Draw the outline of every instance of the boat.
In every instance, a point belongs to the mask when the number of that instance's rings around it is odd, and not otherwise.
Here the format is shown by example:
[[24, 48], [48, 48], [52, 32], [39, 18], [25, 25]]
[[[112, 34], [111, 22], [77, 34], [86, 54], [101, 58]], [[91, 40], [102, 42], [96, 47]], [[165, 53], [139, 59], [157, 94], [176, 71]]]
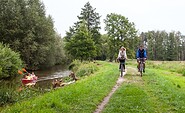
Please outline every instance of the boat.
[[37, 78], [39, 77], [36, 76], [29, 76], [31, 77], [23, 78], [21, 80], [23, 85], [35, 85], [36, 81], [37, 83]]

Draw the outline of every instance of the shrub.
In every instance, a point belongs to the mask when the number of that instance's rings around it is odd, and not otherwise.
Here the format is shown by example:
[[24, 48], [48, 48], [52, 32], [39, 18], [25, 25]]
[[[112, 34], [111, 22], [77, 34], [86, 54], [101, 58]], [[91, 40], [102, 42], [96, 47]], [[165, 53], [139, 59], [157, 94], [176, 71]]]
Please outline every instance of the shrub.
[[92, 63], [88, 64], [84, 64], [80, 66], [76, 73], [76, 75], [81, 77], [82, 76], [87, 76], [93, 73], [98, 70], [97, 65], [96, 65]]
[[77, 76], [81, 76], [80, 77], [89, 75], [93, 73], [98, 70], [97, 64], [92, 62], [88, 63], [90, 62], [85, 61], [81, 62], [79, 60], [75, 60], [70, 64], [70, 68], [71, 68], [73, 72], [75, 72]]
[[185, 70], [182, 72], [183, 76], [185, 76]]
[[17, 70], [22, 67], [22, 60], [20, 58], [20, 54], [13, 51], [9, 48], [10, 47], [6, 45], [4, 46], [1, 42], [0, 45], [0, 79], [2, 78], [6, 78], [15, 76], [17, 74]]

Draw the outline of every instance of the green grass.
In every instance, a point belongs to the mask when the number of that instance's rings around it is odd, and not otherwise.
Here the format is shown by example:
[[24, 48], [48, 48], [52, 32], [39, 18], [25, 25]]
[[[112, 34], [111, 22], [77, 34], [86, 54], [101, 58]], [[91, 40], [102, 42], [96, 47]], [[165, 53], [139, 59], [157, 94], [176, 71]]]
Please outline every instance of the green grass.
[[133, 70], [129, 69], [128, 73], [125, 77], [125, 81], [115, 94], [113, 94], [113, 95], [105, 109], [103, 113], [123, 113], [121, 112], [128, 113], [141, 113], [145, 112], [150, 113], [181, 113], [185, 112], [185, 106], [184, 108], [185, 102], [185, 77], [182, 76], [177, 73], [158, 69], [146, 69], [146, 72], [142, 78], [141, 77], [136, 75], [137, 74], [132, 74]]
[[26, 113], [31, 113], [29, 112], [36, 113], [62, 113], [60, 112], [67, 113], [86, 113], [93, 112], [96, 108], [97, 106], [102, 100], [111, 90], [112, 88], [115, 84], [118, 77], [119, 72], [114, 70], [118, 70], [117, 68], [117, 64], [110, 63], [106, 62], [97, 62], [101, 64], [99, 66], [98, 64], [99, 71], [96, 72], [90, 76], [89, 76], [78, 81], [76, 83], [50, 92], [35, 98], [31, 98], [27, 101], [20, 102], [15, 104], [12, 106], [8, 107], [1, 112], [4, 113], [21, 113], [19, 112]]
[[[185, 113], [185, 77], [178, 71], [172, 71], [167, 69], [171, 62], [164, 62], [166, 63], [158, 62], [148, 61], [146, 71], [142, 78], [138, 74], [136, 67], [136, 61], [127, 61], [128, 73], [124, 77], [124, 82], [112, 96], [110, 100], [103, 111], [103, 113]], [[96, 69], [91, 70], [91, 68], [84, 69], [82, 65], [77, 68], [76, 66], [76, 72], [79, 72], [79, 76], [83, 75], [83, 73], [77, 69], [84, 70], [90, 75], [81, 77], [81, 79], [75, 83], [64, 87], [59, 89], [53, 90], [51, 92], [41, 95], [37, 97], [31, 98], [27, 101], [19, 102], [11, 106], [2, 109], [2, 113], [40, 113], [90, 113], [94, 112], [98, 104], [102, 101], [104, 97], [108, 95], [114, 86], [119, 75], [118, 68], [118, 63], [101, 62], [99, 61], [96, 63], [83, 63], [84, 67], [91, 67]], [[185, 64], [177, 64], [177, 67], [174, 66], [175, 70]], [[163, 67], [159, 67], [164, 65], [167, 65]]]
[[150, 67], [151, 68], [155, 68], [159, 69], [166, 70], [179, 73], [182, 74], [184, 73], [185, 69], [185, 61], [149, 61], [148, 64]]
[[[158, 69], [165, 70], [173, 72], [176, 72], [183, 75], [184, 77], [185, 75], [185, 61], [156, 61], [146, 60], [146, 67], [149, 68]], [[128, 65], [136, 66], [137, 64], [136, 60], [130, 59], [132, 60], [128, 60], [127, 62], [127, 66]]]

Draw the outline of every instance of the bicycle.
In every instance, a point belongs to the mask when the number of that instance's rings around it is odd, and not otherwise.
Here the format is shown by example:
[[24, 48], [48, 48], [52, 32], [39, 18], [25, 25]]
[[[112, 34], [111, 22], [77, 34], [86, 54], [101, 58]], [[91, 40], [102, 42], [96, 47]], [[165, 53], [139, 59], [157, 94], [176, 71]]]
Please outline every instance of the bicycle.
[[125, 72], [124, 68], [125, 62], [120, 62], [121, 68], [121, 78], [123, 76], [123, 72]]
[[125, 58], [119, 58], [118, 57], [117, 62], [120, 63], [120, 67], [119, 68], [121, 73], [120, 76], [122, 77], [123, 76], [123, 72], [125, 72], [124, 67], [125, 69]]
[[140, 76], [142, 77], [144, 70], [144, 58], [140, 58], [139, 61], [139, 68]]

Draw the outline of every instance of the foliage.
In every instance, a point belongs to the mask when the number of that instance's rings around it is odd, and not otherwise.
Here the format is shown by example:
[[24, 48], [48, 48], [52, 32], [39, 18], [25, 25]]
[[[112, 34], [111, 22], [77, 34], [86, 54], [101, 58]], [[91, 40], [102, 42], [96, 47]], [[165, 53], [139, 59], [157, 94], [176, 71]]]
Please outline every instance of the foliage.
[[118, 76], [118, 71], [113, 71], [117, 69], [117, 64], [112, 64], [105, 62], [96, 62], [102, 66], [98, 66], [98, 71], [91, 75], [93, 75], [94, 76], [90, 76], [78, 81], [74, 84], [72, 84], [66, 87], [60, 88], [58, 89], [37, 97], [31, 98], [29, 100], [20, 102], [17, 103], [12, 106], [6, 108], [2, 110], [2, 113], [9, 112], [9, 113], [14, 112], [28, 112], [26, 113], [35, 112], [56, 112], [71, 113], [75, 111], [76, 112], [93, 112], [96, 108], [97, 106], [108, 93], [112, 88], [114, 86]]
[[[79, 20], [75, 23], [74, 22], [74, 26], [69, 28], [69, 32], [66, 32], [65, 41], [69, 43], [73, 43], [72, 42], [73, 37], [76, 37], [77, 32], [79, 32], [79, 28], [80, 30], [83, 23], [86, 27], [86, 33], [87, 31], [90, 36], [91, 34], [90, 38], [89, 43], [94, 43], [93, 45], [95, 49], [95, 51], [93, 53], [93, 59], [97, 59], [102, 58], [101, 48], [101, 44], [100, 41], [101, 35], [99, 31], [100, 29], [100, 18], [99, 14], [95, 12], [95, 9], [91, 6], [89, 2], [88, 2], [84, 5], [84, 9], [83, 7], [82, 10], [80, 14], [80, 16], [77, 16]], [[73, 49], [67, 47], [67, 51], [70, 51], [70, 49]], [[69, 56], [72, 60], [74, 57], [71, 58], [71, 54], [70, 52]], [[86, 53], [86, 51], [85, 50], [83, 54], [88, 54], [90, 53]], [[77, 47], [80, 46], [81, 48], [81, 45], [76, 45]], [[87, 60], [86, 58], [83, 60]], [[84, 44], [87, 46], [89, 45]], [[89, 46], [91, 46], [90, 44]]]
[[182, 73], [183, 75], [184, 77], [185, 75], [185, 71], [184, 69]]
[[66, 42], [66, 46], [65, 47], [68, 53], [69, 54], [70, 54], [73, 59], [78, 59], [82, 61], [85, 60], [92, 60], [96, 54], [94, 43], [91, 37], [91, 33], [89, 31], [88, 33], [87, 27], [85, 23], [82, 23], [79, 27], [79, 28], [76, 32], [71, 38], [70, 41]]
[[100, 41], [98, 41], [102, 44], [97, 48], [100, 50], [101, 55], [96, 57], [96, 59], [102, 60], [106, 60], [109, 55], [110, 50], [109, 52], [109, 45], [108, 47], [109, 42], [109, 38], [107, 34], [103, 34], [105, 35], [101, 35]]
[[[0, 18], [0, 41], [6, 44], [9, 44], [11, 48], [15, 51], [19, 52], [21, 54], [21, 58], [26, 64], [28, 69], [37, 69], [44, 66], [49, 67], [59, 63], [58, 61], [64, 61], [62, 60], [58, 60], [58, 50], [59, 48], [63, 55], [64, 54], [64, 52], [62, 46], [55, 47], [55, 45], [61, 45], [58, 40], [59, 35], [55, 35], [57, 34], [54, 30], [53, 20], [52, 19], [50, 15], [46, 17], [44, 4], [39, 0], [1, 0], [0, 3], [0, 11], [1, 9]], [[46, 64], [47, 61], [47, 66]]]
[[136, 36], [137, 30], [136, 32], [135, 26], [133, 22], [129, 22], [128, 18], [125, 17], [121, 15], [113, 13], [110, 14], [109, 13], [104, 21], [106, 26], [105, 25], [105, 30], [106, 30], [109, 37], [110, 42], [109, 40], [110, 59], [111, 61], [116, 58], [114, 57], [117, 56], [120, 46], [125, 46], [123, 47], [129, 48], [128, 55], [129, 58], [134, 58], [133, 53], [135, 53], [135, 49], [138, 45], [137, 44], [138, 41]]
[[97, 71], [98, 71], [98, 69], [97, 64], [98, 66], [97, 62], [86, 62], [88, 61], [81, 62], [78, 60], [74, 60], [70, 65], [71, 70], [75, 73], [76, 73], [76, 76], [81, 77], [90, 75]]
[[[185, 108], [184, 109], [185, 100], [184, 96], [185, 92], [185, 84], [184, 82], [185, 78], [182, 76], [177, 76], [175, 72], [170, 72], [167, 70], [162, 70], [150, 68], [151, 69], [147, 68], [145, 73], [143, 77], [137, 76], [137, 71], [135, 68], [129, 67], [127, 73], [124, 77], [124, 82], [119, 87], [116, 91], [111, 97], [108, 103], [103, 110], [102, 113], [129, 112], [136, 112], [140, 113], [147, 112], [184, 112]], [[81, 112], [94, 112], [98, 104], [102, 102], [102, 99], [109, 94], [116, 82], [118, 78], [119, 73], [118, 68], [118, 64], [114, 63], [97, 61], [95, 64], [97, 64], [98, 70], [91, 76], [85, 77], [77, 82], [66, 87], [60, 88], [45, 94], [36, 97], [30, 98], [27, 100], [19, 102], [11, 106], [2, 109], [2, 113], [10, 112], [8, 113], [21, 112], [65, 112]], [[85, 62], [75, 61], [75, 64], [92, 65], [91, 63]], [[127, 64], [131, 64], [132, 60]]]
[[79, 20], [76, 24], [78, 26], [81, 24], [79, 23], [83, 23], [84, 19], [89, 33], [90, 32], [91, 32], [93, 41], [94, 41], [96, 49], [96, 53], [97, 53], [96, 57], [100, 56], [101, 54], [99, 46], [101, 45], [100, 41], [101, 35], [99, 31], [101, 29], [100, 24], [100, 18], [99, 13], [96, 12], [96, 8], [93, 8], [89, 2], [88, 2], [84, 5], [84, 9], [83, 7], [82, 10], [79, 16], [77, 16]]
[[185, 41], [185, 37], [181, 35], [181, 33], [180, 32], [176, 32], [172, 31], [173, 32], [168, 33], [165, 31], [149, 31], [145, 33], [142, 33], [140, 37], [141, 37], [143, 42], [147, 48], [148, 54], [148, 59], [153, 60], [163, 60], [174, 61], [185, 60]]
[[3, 78], [13, 77], [17, 75], [17, 71], [20, 67], [21, 69], [22, 64], [22, 60], [20, 58], [20, 54], [13, 51], [9, 48], [10, 47], [6, 45], [4, 46], [1, 42], [0, 44], [0, 79]]
[[[46, 93], [47, 91], [37, 88], [39, 89], [33, 88], [23, 87], [19, 87], [19, 89], [17, 89], [7, 88], [7, 86], [3, 87], [2, 86], [5, 86], [1, 84], [2, 85], [0, 88], [1, 92], [0, 93], [0, 106], [10, 105], [11, 104], [15, 104], [17, 102], [24, 101], [22, 100], [27, 100], [28, 98], [32, 98], [42, 94]], [[4, 83], [3, 81], [2, 83]], [[23, 90], [20, 90], [21, 89]]]

